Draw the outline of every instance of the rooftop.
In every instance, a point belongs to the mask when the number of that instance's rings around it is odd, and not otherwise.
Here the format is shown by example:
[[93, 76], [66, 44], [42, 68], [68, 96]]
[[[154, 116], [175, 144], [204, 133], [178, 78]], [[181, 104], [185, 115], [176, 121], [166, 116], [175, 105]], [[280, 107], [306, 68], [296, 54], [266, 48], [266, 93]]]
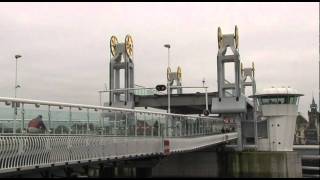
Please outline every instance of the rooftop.
[[272, 87], [270, 88], [266, 88], [261, 91], [258, 91], [255, 96], [268, 96], [266, 95], [270, 96], [271, 94], [271, 96], [280, 95], [288, 95], [299, 96], [303, 96], [303, 94], [297, 93], [299, 92], [295, 89], [288, 87]]

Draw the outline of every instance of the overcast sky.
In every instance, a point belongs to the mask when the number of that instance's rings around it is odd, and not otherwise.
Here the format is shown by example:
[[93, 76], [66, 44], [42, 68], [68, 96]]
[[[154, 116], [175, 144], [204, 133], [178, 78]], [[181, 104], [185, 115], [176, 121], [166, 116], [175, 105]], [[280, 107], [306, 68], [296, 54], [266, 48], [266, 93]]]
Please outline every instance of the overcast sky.
[[21, 54], [22, 58], [18, 61], [18, 84], [22, 86], [18, 91], [18, 97], [44, 100], [91, 104], [98, 104], [98, 90], [104, 89], [104, 83], [108, 84], [109, 62], [109, 40], [112, 35], [116, 35], [119, 41], [123, 42], [126, 34], [130, 34], [133, 38], [134, 45], [135, 83], [147, 87], [166, 82], [167, 51], [162, 44], [171, 43], [171, 69], [175, 71], [179, 64], [183, 71], [182, 81], [183, 85], [202, 85], [201, 79], [205, 78], [210, 91], [217, 91], [217, 27], [221, 27], [223, 33], [234, 33], [234, 25], [238, 25], [240, 42], [239, 48], [241, 59], [245, 67], [251, 66], [251, 62], [255, 61], [257, 90], [273, 86], [290, 86], [304, 94], [300, 101], [299, 109], [306, 117], [313, 94], [318, 104], [319, 70], [319, 3], [313, 3], [107, 3], [56, 3], [0, 3], [0, 96], [14, 97], [15, 65], [14, 54]]

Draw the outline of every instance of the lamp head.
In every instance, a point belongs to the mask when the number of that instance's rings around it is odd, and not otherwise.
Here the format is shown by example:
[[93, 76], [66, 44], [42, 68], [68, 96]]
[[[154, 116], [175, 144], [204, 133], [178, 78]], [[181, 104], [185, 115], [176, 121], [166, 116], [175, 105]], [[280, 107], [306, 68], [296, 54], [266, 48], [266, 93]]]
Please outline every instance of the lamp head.
[[164, 47], [169, 48], [170, 48], [170, 44], [165, 44]]
[[16, 60], [17, 59], [23, 57], [20, 55], [15, 55]]

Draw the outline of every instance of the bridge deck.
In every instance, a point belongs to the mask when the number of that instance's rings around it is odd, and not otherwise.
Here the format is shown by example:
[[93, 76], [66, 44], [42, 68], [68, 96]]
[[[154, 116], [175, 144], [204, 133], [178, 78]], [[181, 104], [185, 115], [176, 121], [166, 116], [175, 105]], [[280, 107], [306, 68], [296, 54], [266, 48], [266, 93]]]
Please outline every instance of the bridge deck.
[[[201, 114], [204, 112], [202, 111], [206, 109], [206, 98], [205, 93], [186, 93], [182, 94], [172, 94], [170, 95], [171, 101], [170, 106], [171, 112], [181, 114]], [[155, 94], [153, 95], [136, 95], [134, 96], [135, 104], [136, 107], [150, 107], [155, 108], [162, 109], [166, 110], [168, 106], [168, 98], [167, 94], [161, 94], [163, 95]], [[217, 98], [218, 96], [218, 92], [208, 92], [208, 108], [210, 111], [212, 104], [212, 98]], [[247, 98], [246, 97], [247, 107], [249, 109], [253, 107], [253, 102]]]
[[[185, 93], [183, 94], [171, 94], [170, 99], [171, 97], [171, 112], [182, 114], [202, 114], [204, 109], [206, 108], [206, 104], [205, 93]], [[150, 107], [162, 109], [167, 109], [168, 103], [168, 98], [166, 94], [162, 95], [135, 95], [135, 106], [138, 107]], [[208, 108], [211, 109], [211, 100], [213, 97], [217, 97], [217, 92], [208, 92]]]

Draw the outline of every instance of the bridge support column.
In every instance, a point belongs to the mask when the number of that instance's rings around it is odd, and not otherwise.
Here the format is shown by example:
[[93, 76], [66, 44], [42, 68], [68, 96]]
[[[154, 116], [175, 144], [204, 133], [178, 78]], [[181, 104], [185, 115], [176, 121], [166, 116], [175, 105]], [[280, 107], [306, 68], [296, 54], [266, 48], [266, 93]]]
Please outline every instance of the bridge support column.
[[220, 177], [240, 177], [275, 178], [291, 178], [302, 177], [301, 158], [297, 152], [224, 152], [218, 156], [222, 159], [220, 159], [219, 164], [221, 167]]
[[140, 167], [138, 168], [137, 166], [136, 171], [136, 176], [137, 178], [142, 177], [140, 178], [153, 177], [151, 176], [152, 174], [152, 168], [150, 167]]
[[111, 178], [115, 177], [114, 176], [114, 167], [104, 166], [102, 165], [100, 168], [99, 172], [100, 174], [99, 173], [100, 178], [106, 177]]
[[217, 153], [210, 150], [208, 151], [201, 151], [185, 153], [177, 154], [173, 154], [161, 160], [157, 165], [152, 168], [152, 177], [219, 177], [218, 172], [219, 172], [218, 168]]

